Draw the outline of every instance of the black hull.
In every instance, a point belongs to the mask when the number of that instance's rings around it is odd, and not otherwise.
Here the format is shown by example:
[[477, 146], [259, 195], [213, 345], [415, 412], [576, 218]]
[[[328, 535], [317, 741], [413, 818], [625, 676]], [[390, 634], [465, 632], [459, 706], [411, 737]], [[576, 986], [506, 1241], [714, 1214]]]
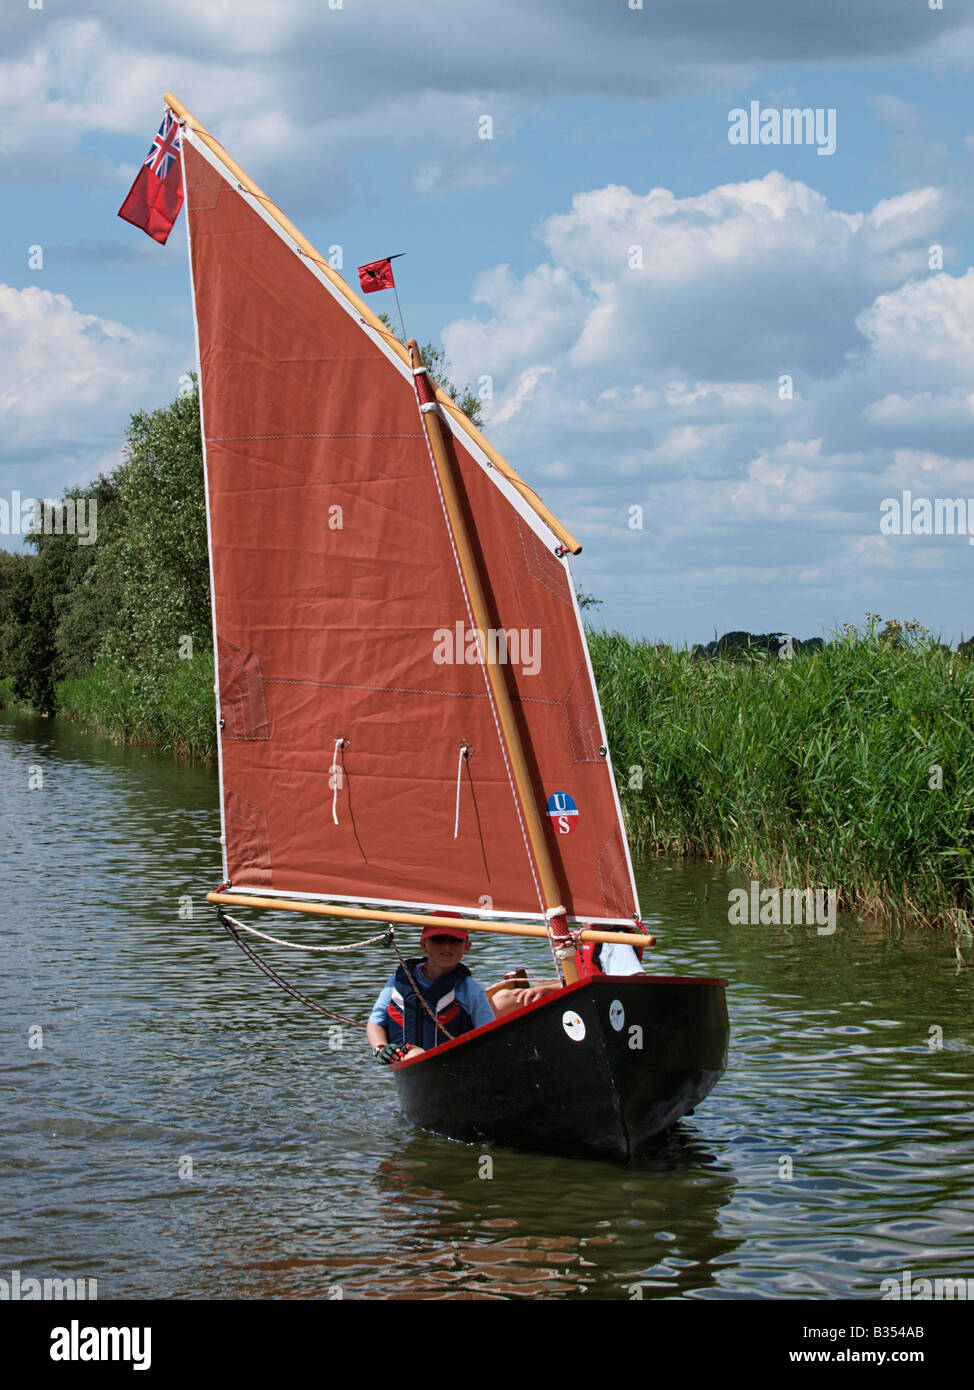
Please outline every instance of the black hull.
[[[417, 1125], [458, 1140], [561, 1154], [627, 1160], [637, 1155], [708, 1095], [727, 1066], [728, 1023], [723, 980], [633, 976], [580, 981], [524, 1010], [393, 1067], [404, 1112]], [[581, 1020], [582, 1028], [572, 1024], [569, 1014]]]

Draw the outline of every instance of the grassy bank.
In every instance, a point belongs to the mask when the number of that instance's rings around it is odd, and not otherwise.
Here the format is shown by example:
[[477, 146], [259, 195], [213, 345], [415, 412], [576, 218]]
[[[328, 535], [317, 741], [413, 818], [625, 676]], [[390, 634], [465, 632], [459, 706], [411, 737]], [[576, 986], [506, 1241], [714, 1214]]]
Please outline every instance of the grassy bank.
[[[929, 924], [950, 925], [974, 908], [974, 661], [924, 638], [888, 640], [867, 629], [788, 659], [725, 660], [631, 641], [617, 634], [590, 633], [590, 644], [630, 837], [636, 849], [706, 855], [752, 874], [767, 886], [837, 888], [841, 907]], [[124, 663], [99, 666], [84, 678], [62, 681], [57, 688], [58, 713], [119, 742], [148, 744], [196, 760], [216, 757], [211, 654], [141, 672]], [[2, 682], [0, 704], [13, 695]]]
[[971, 914], [974, 883], [974, 662], [924, 639], [895, 645], [866, 630], [787, 660], [740, 662], [705, 660], [600, 632], [590, 638], [613, 757], [633, 844], [639, 848], [708, 855], [752, 873], [766, 885], [837, 888], [844, 907], [937, 925], [954, 924], [957, 910]]
[[87, 730], [108, 736], [117, 742], [149, 745], [195, 760], [211, 760], [216, 754], [213, 654], [206, 653], [189, 660], [178, 660], [155, 671], [140, 671], [124, 663], [98, 666], [85, 677], [61, 681], [55, 690], [59, 716], [80, 722]]

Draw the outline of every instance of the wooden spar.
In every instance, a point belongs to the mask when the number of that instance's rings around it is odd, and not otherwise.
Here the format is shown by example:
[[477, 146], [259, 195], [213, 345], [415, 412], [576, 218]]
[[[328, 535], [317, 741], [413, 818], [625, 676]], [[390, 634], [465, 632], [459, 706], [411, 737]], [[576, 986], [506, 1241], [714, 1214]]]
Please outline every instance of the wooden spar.
[[[411, 366], [407, 350], [309, 241], [234, 160], [215, 137], [210, 134], [172, 93], [166, 93], [164, 99], [174, 114], [189, 126], [238, 180], [242, 187], [258, 200], [267, 213], [301, 249], [365, 322], [382, 335], [389, 348], [399, 356], [406, 366]], [[541, 500], [442, 389], [435, 387], [436, 397], [447, 409], [463, 430], [511, 484], [572, 555], [580, 553], [581, 545], [559, 521]]]
[[[512, 923], [495, 923], [458, 917], [450, 917], [375, 909], [368, 909], [255, 896], [229, 891], [214, 891], [206, 894], [206, 900], [216, 904], [252, 907], [268, 910], [287, 910], [313, 915], [420, 926], [425, 927], [434, 922], [439, 926], [534, 938], [548, 938], [548, 929], [539, 925]], [[634, 932], [606, 931], [594, 928], [585, 928], [578, 935], [582, 941], [639, 946], [651, 946], [655, 944], [654, 936]]]
[[[485, 650], [481, 655], [500, 726], [500, 734], [509, 765], [529, 844], [529, 851], [539, 876], [544, 909], [549, 916], [558, 956], [569, 984], [579, 978], [565, 919], [565, 909], [560, 904], [561, 894], [550, 855], [506, 681], [500, 665]], [[462, 508], [452, 463], [445, 447], [435, 401], [422, 409], [422, 418], [431, 449], [463, 580], [468, 596], [475, 629], [485, 635], [491, 628], [490, 618], [478, 568]], [[425, 367], [417, 342], [412, 338], [406, 345], [415, 368]]]

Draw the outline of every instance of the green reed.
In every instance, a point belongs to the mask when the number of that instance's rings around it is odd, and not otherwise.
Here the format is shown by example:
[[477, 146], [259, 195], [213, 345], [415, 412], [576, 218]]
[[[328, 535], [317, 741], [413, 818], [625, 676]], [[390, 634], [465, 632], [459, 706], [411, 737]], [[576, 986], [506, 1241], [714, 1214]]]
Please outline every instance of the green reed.
[[216, 756], [213, 653], [207, 653], [143, 670], [124, 663], [99, 665], [84, 677], [62, 681], [57, 688], [58, 716], [76, 720], [90, 731], [101, 733], [118, 742], [153, 746], [193, 760], [208, 760]]
[[[852, 629], [820, 650], [761, 660], [704, 659], [603, 631], [588, 635], [630, 839], [638, 850], [699, 854], [730, 863], [773, 886], [837, 888], [844, 908], [935, 925], [969, 922], [974, 906], [974, 661], [893, 626], [886, 634]], [[140, 671], [124, 663], [99, 667], [84, 677], [58, 685], [59, 713], [118, 741], [148, 744], [197, 760], [215, 757], [212, 654]]]
[[884, 640], [873, 627], [853, 630], [814, 653], [750, 661], [707, 660], [600, 631], [589, 636], [619, 787], [632, 841], [637, 848], [702, 855], [728, 862], [773, 886], [837, 888], [844, 908], [937, 925], [969, 921], [974, 893], [974, 662], [895, 626]]

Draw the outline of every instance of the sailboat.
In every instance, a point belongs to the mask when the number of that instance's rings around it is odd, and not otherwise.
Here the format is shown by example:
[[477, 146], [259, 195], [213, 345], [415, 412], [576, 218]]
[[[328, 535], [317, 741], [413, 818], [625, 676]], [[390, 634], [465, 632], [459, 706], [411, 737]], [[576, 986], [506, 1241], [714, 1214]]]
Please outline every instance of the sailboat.
[[213, 611], [224, 883], [207, 897], [220, 908], [246, 906], [417, 929], [435, 912], [447, 926], [548, 940], [560, 986], [535, 1003], [391, 1067], [406, 1117], [456, 1140], [626, 1160], [706, 1097], [725, 1067], [728, 1031], [723, 979], [585, 975], [577, 952], [586, 941], [652, 944], [641, 922], [631, 859], [569, 561], [581, 546], [427, 372], [415, 341], [403, 344], [177, 99], [167, 93], [167, 108], [178, 125], [198, 351]]

